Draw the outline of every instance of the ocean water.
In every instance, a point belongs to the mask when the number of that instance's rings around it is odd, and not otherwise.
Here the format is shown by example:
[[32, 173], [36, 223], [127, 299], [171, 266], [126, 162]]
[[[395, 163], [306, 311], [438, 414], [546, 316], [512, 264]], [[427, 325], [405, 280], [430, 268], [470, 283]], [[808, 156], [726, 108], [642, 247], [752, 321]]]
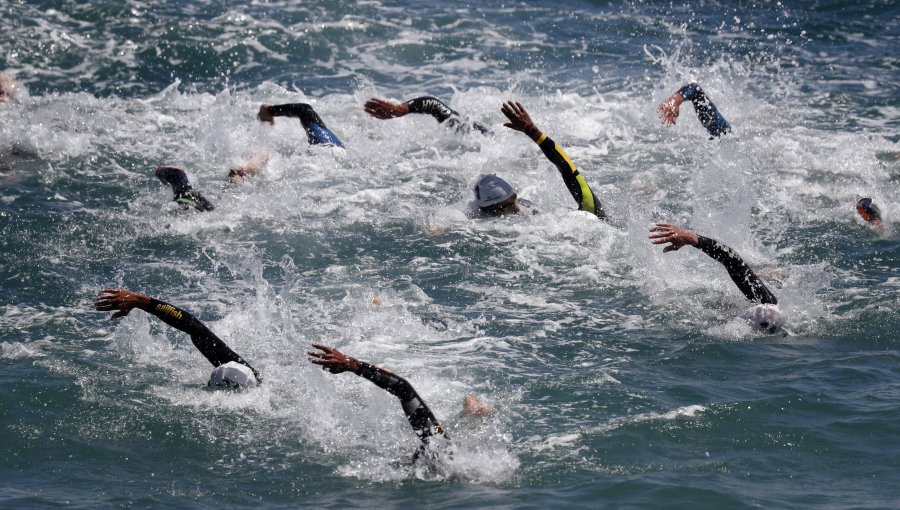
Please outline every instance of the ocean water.
[[[900, 5], [889, 1], [703, 2], [680, 5], [652, 2], [298, 2], [128, 1], [78, 2], [0, 0], [0, 71], [24, 85], [13, 104], [0, 104], [0, 429], [0, 508], [101, 507], [230, 508], [897, 508], [900, 504], [899, 195], [900, 167]], [[247, 392], [214, 392], [203, 388], [211, 368], [185, 336], [140, 311], [113, 323], [92, 307], [99, 289], [131, 288], [189, 309], [264, 374], [265, 384]], [[326, 343], [407, 377], [450, 431], [456, 453], [428, 469], [406, 463], [418, 444], [395, 398], [359, 377], [327, 374], [305, 361], [312, 342]], [[692, 248], [665, 254], [647, 240], [649, 226], [660, 221], [682, 224], [729, 244], [771, 283], [787, 319], [789, 335], [759, 336], [735, 318], [749, 305], [718, 264]], [[607, 208], [610, 224], [577, 210], [554, 167], [526, 137], [502, 127], [501, 103], [510, 98], [524, 103], [539, 127], [565, 149]], [[459, 112], [494, 128], [493, 135], [457, 134], [424, 115], [376, 121], [361, 109], [370, 96], [402, 100], [423, 95], [439, 96]], [[676, 127], [660, 126], [654, 107], [688, 81], [700, 82], [735, 130], [722, 140], [710, 141], [687, 103]], [[503, 175], [541, 214], [482, 220], [466, 216], [474, 182], [482, 172]], [[254, 119], [261, 103], [309, 102], [347, 148], [310, 147], [298, 122], [281, 118], [271, 127]], [[218, 206], [212, 213], [181, 212], [152, 173], [159, 163], [185, 166], [195, 187]], [[266, 170], [240, 187], [226, 186], [227, 169], [264, 150], [272, 157]], [[857, 197], [870, 195], [884, 212], [886, 231], [879, 235], [855, 215]], [[462, 397], [475, 393], [496, 410], [484, 419], [460, 418]]]

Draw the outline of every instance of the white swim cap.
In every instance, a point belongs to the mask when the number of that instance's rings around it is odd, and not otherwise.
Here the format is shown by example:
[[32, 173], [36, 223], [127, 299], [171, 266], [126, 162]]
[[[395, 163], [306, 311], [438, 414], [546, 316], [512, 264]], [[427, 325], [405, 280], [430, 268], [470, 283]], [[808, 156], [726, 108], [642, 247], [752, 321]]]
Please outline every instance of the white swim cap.
[[780, 310], [777, 305], [765, 304], [761, 304], [752, 307], [745, 311], [741, 316], [754, 330], [770, 334], [775, 334], [784, 327], [784, 319]]
[[474, 188], [478, 207], [481, 208], [489, 207], [504, 201], [516, 194], [510, 184], [496, 175], [481, 175]]
[[215, 387], [248, 388], [257, 386], [257, 381], [251, 369], [247, 366], [234, 361], [216, 367], [212, 373], [208, 382], [208, 386]]

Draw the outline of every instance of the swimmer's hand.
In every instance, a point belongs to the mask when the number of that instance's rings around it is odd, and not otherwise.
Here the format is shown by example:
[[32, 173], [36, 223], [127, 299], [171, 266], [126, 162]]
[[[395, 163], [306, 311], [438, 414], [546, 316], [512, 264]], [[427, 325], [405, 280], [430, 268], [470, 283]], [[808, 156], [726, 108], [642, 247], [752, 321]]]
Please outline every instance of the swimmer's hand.
[[697, 234], [692, 231], [668, 224], [662, 223], [657, 223], [655, 227], [651, 228], [650, 232], [656, 232], [648, 237], [653, 240], [651, 244], [663, 244], [670, 243], [670, 245], [665, 247], [663, 252], [676, 251], [685, 245], [695, 246], [700, 242]]
[[309, 361], [317, 365], [321, 365], [323, 369], [335, 374], [341, 373], [347, 371], [356, 373], [359, 369], [359, 361], [342, 353], [338, 350], [334, 348], [319, 344], [312, 344], [314, 348], [318, 349], [322, 352], [314, 351], [306, 351], [309, 356]]
[[668, 126], [675, 125], [679, 114], [680, 106], [684, 100], [680, 93], [681, 92], [676, 92], [657, 107], [657, 112], [662, 123]]
[[373, 97], [366, 102], [364, 107], [365, 111], [375, 118], [382, 119], [390, 119], [404, 116], [411, 112], [407, 103], [397, 103]]
[[542, 133], [535, 125], [530, 116], [524, 108], [519, 102], [508, 101], [504, 103], [501, 109], [502, 113], [506, 116], [509, 121], [504, 126], [517, 131], [523, 132], [535, 142], [541, 137]]
[[146, 309], [150, 304], [150, 297], [123, 289], [103, 289], [96, 298], [95, 303], [95, 309], [99, 311], [116, 311], [109, 319], [115, 319], [126, 316], [135, 308]]
[[274, 117], [269, 110], [270, 104], [263, 103], [260, 108], [257, 117], [259, 121], [266, 122], [270, 124], [274, 124]]

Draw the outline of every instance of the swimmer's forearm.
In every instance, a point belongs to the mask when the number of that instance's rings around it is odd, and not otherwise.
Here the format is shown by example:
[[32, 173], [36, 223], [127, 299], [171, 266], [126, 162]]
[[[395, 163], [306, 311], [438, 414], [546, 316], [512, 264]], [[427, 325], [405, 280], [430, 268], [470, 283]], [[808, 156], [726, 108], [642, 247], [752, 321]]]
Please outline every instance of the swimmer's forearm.
[[458, 116], [458, 113], [440, 100], [431, 96], [424, 96], [409, 100], [402, 104], [406, 106], [408, 113], [425, 114], [430, 115], [436, 119], [440, 124], [454, 116]]
[[143, 310], [155, 316], [167, 324], [181, 331], [191, 334], [196, 334], [198, 329], [197, 325], [201, 323], [194, 318], [190, 313], [171, 304], [152, 298], [147, 298], [146, 306], [138, 306]]
[[679, 96], [685, 100], [691, 101], [701, 123], [708, 132], [713, 136], [719, 136], [727, 133], [731, 131], [731, 126], [720, 113], [713, 102], [709, 98], [701, 87], [696, 83], [691, 83], [681, 88], [673, 97]]

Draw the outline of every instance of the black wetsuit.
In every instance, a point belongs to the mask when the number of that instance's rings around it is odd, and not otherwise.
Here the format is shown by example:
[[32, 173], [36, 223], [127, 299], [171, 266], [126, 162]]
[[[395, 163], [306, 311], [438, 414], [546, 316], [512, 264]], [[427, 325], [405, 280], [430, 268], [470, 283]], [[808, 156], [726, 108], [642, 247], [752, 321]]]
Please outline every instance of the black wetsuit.
[[485, 135], [493, 134], [491, 130], [479, 122], [469, 121], [461, 116], [460, 114], [438, 99], [430, 96], [417, 97], [406, 102], [409, 107], [410, 113], [427, 114], [435, 118], [439, 123], [443, 123], [461, 133], [467, 133], [474, 129]]
[[536, 142], [548, 159], [557, 167], [566, 186], [581, 210], [595, 214], [600, 219], [608, 219], [600, 201], [596, 197], [569, 157], [555, 142], [543, 133]]
[[430, 438], [436, 434], [446, 437], [446, 433], [434, 415], [409, 382], [402, 378], [386, 370], [364, 362], [359, 362], [359, 368], [356, 374], [369, 380], [379, 387], [384, 389], [399, 399], [404, 412], [412, 428], [423, 443], [427, 444]]
[[704, 127], [714, 138], [725, 134], [731, 131], [731, 127], [702, 89], [697, 83], [691, 83], [681, 88], [678, 92], [684, 100], [688, 100], [692, 102], [699, 120]]
[[273, 105], [268, 107], [268, 111], [272, 116], [294, 117], [300, 120], [308, 136], [308, 143], [311, 145], [332, 145], [343, 148], [344, 146], [340, 140], [332, 131], [328, 129], [324, 122], [310, 105], [305, 103], [295, 103], [291, 104]]
[[231, 362], [235, 362], [247, 366], [253, 373], [258, 383], [263, 382], [259, 372], [231, 349], [202, 323], [188, 312], [173, 305], [151, 298], [150, 305], [145, 311], [157, 317], [165, 323], [179, 330], [189, 334], [194, 345], [210, 362], [215, 367]]
[[200, 211], [211, 211], [215, 208], [212, 203], [192, 188], [186, 175], [182, 169], [175, 167], [166, 166], [157, 169], [156, 174], [158, 178], [172, 187], [174, 195], [174, 201], [178, 203], [186, 210], [192, 207]]
[[749, 267], [737, 253], [727, 246], [715, 240], [702, 236], [698, 236], [699, 241], [696, 247], [718, 262], [722, 263], [731, 278], [748, 300], [756, 303], [778, 305], [778, 300], [762, 281]]

